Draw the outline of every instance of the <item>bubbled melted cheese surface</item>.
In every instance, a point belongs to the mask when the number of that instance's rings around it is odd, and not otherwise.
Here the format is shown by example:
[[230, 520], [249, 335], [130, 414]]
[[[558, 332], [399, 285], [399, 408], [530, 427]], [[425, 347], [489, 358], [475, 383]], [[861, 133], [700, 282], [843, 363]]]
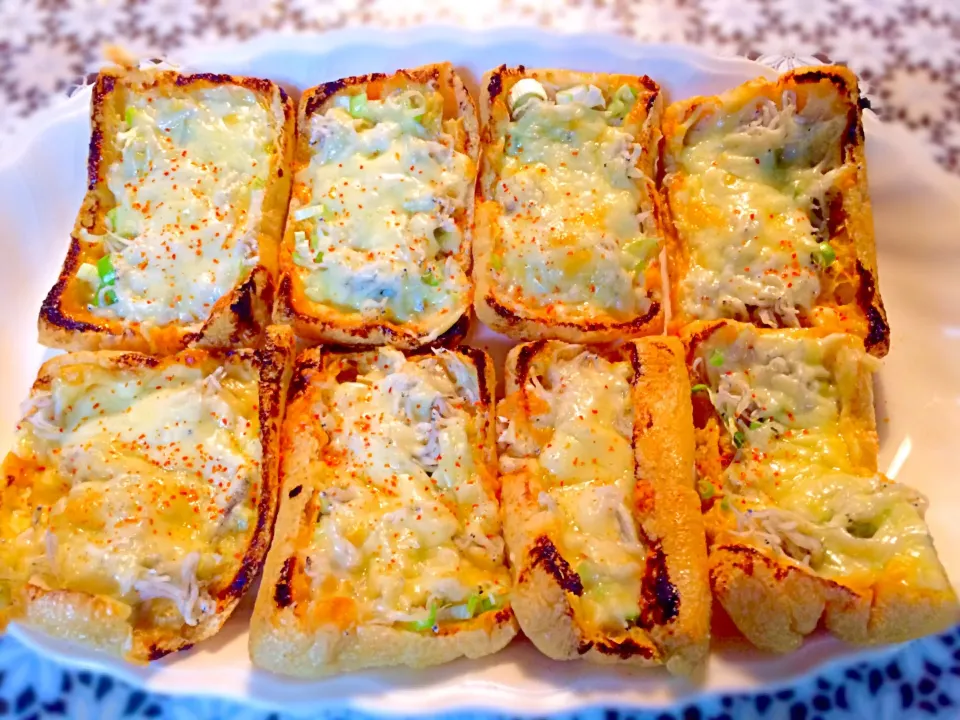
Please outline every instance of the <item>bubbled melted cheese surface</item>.
[[847, 168], [834, 163], [845, 118], [815, 119], [798, 112], [794, 94], [785, 92], [779, 105], [764, 99], [749, 116], [729, 116], [691, 132], [677, 163], [676, 172], [665, 181], [671, 195], [671, 209], [682, 242], [689, 248], [690, 266], [679, 287], [683, 312], [697, 319], [733, 318], [747, 320], [753, 310], [761, 323], [771, 326], [799, 326], [803, 317], [813, 308], [821, 292], [820, 268], [817, 263], [818, 244], [826, 239], [827, 194]]
[[277, 132], [270, 110], [254, 92], [238, 86], [223, 85], [171, 96], [152, 90], [128, 94], [123, 129], [114, 141], [121, 150], [121, 160], [110, 165], [105, 178], [116, 200], [115, 225], [102, 240], [117, 272], [114, 303], [90, 306], [99, 315], [161, 325], [173, 323], [196, 324], [206, 319], [217, 300], [235, 287], [258, 261], [257, 230], [271, 155], [276, 152]]
[[531, 375], [524, 390], [532, 399], [532, 406], [543, 410], [533, 420], [547, 440], [541, 451], [526, 444], [512, 423], [501, 434], [500, 441], [508, 466], [513, 458], [535, 463], [543, 488], [537, 502], [546, 519], [559, 530], [551, 536], [564, 558], [580, 577], [584, 587], [579, 606], [582, 620], [607, 630], [622, 629], [638, 617], [646, 554], [632, 511], [635, 482], [635, 462], [631, 441], [633, 425], [630, 382], [631, 370], [627, 362], [611, 362], [585, 350], [574, 357], [553, 360], [542, 376]]
[[[310, 159], [308, 165], [297, 173], [291, 219], [300, 235], [296, 237], [294, 258], [308, 298], [347, 313], [358, 313], [369, 319], [449, 325], [449, 314], [463, 305], [470, 286], [464, 268], [455, 255], [461, 249], [464, 212], [476, 177], [476, 163], [464, 153], [456, 150], [453, 136], [444, 130], [457, 121], [440, 121], [443, 99], [435, 89], [395, 92], [380, 100], [368, 100], [362, 117], [353, 117], [345, 107], [335, 106], [309, 117]], [[294, 214], [299, 206], [323, 208], [316, 216], [297, 221]], [[414, 92], [424, 113], [414, 117], [409, 102]]]
[[351, 382], [332, 383], [324, 389], [323, 427], [330, 439], [323, 456], [324, 476], [319, 495], [320, 509], [305, 562], [317, 594], [351, 597], [360, 604], [360, 621], [385, 624], [466, 619], [482, 597], [488, 605], [502, 603], [509, 584], [500, 529], [498, 502], [477, 447], [480, 442], [475, 404], [480, 401], [476, 370], [451, 353], [442, 352], [431, 357], [407, 360], [397, 350], [381, 349], [374, 367]]
[[247, 365], [235, 364], [220, 368], [200, 364], [109, 371], [90, 365], [70, 365], [54, 378], [50, 388], [31, 395], [17, 433], [13, 462], [26, 470], [5, 490], [0, 514], [3, 538], [0, 560], [4, 580], [107, 595], [131, 604], [156, 599], [154, 616], [175, 623], [195, 624], [216, 606], [203, 587], [219, 578], [230, 578], [242, 559], [248, 532], [255, 524], [261, 456], [258, 416], [257, 373]]
[[493, 196], [501, 206], [499, 247], [495, 249], [494, 269], [500, 283], [522, 302], [547, 310], [560, 319], [572, 319], [601, 312], [622, 320], [646, 312], [651, 306], [644, 272], [658, 253], [658, 239], [644, 235], [637, 180], [643, 177], [635, 165], [641, 149], [629, 132], [611, 123], [606, 112], [575, 102], [558, 104], [551, 100], [529, 102], [519, 118], [510, 121], [505, 130], [502, 163]]
[[745, 329], [734, 343], [724, 347], [705, 345], [706, 356], [724, 360], [717, 368], [708, 362], [712, 400], [729, 432], [741, 438], [741, 445], [724, 474], [724, 490], [730, 502], [728, 511], [736, 514], [737, 532], [757, 543], [778, 548], [824, 575], [868, 583], [878, 574], [902, 562], [920, 574], [919, 582], [938, 587], [944, 582], [923, 517], [926, 502], [917, 492], [855, 464], [850, 443], [852, 430], [842, 418], [844, 386], [856, 380], [845, 370], [869, 360], [861, 350], [852, 348], [845, 336], [835, 335], [820, 339], [764, 335]]

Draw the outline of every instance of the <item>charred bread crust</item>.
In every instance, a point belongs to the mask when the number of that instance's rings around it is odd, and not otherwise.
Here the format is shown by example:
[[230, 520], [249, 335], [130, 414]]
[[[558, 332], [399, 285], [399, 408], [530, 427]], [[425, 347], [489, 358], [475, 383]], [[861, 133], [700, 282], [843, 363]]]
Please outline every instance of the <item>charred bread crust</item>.
[[[957, 599], [941, 565], [932, 569], [943, 577], [943, 588], [917, 587], [911, 581], [918, 569], [908, 558], [895, 557], [867, 583], [861, 578], [826, 577], [785, 554], [764, 546], [751, 544], [733, 532], [737, 527], [722, 506], [723, 492], [704, 497], [702, 504], [708, 544], [710, 584], [715, 597], [739, 629], [757, 648], [784, 653], [800, 647], [805, 637], [821, 626], [844, 641], [859, 644], [880, 644], [900, 642], [942, 630], [960, 620]], [[836, 378], [845, 373], [847, 382], [837, 385], [841, 388], [840, 431], [854, 465], [869, 473], [877, 473], [878, 443], [874, 410], [872, 370], [862, 363], [840, 357], [834, 370]], [[723, 432], [714, 408], [703, 392], [693, 395], [698, 476], [722, 489], [723, 455], [719, 437]], [[734, 337], [747, 326], [736, 321], [722, 320], [690, 324], [681, 332], [691, 384], [704, 381], [693, 365], [699, 345], [713, 337]], [[831, 334], [824, 328], [805, 329], [757, 329], [757, 333], [801, 337], [821, 337]], [[848, 334], [847, 345], [862, 356], [862, 340]]]
[[75, 364], [95, 364], [105, 369], [158, 368], [179, 364], [191, 365], [210, 357], [251, 363], [259, 372], [258, 402], [262, 453], [261, 476], [256, 503], [256, 525], [235, 573], [218, 581], [216, 588], [209, 588], [217, 609], [194, 626], [184, 624], [176, 631], [145, 624], [132, 606], [107, 596], [67, 590], [50, 590], [28, 582], [20, 588], [10, 614], [0, 618], [0, 624], [15, 621], [54, 637], [82, 644], [138, 664], [152, 661], [174, 652], [187, 649], [217, 633], [260, 571], [272, 535], [278, 499], [279, 424], [283, 415], [294, 352], [294, 336], [288, 327], [270, 326], [266, 331], [265, 343], [260, 350], [243, 349], [234, 351], [188, 349], [176, 355], [159, 358], [134, 352], [106, 351], [82, 351], [58, 356], [44, 363], [33, 387], [34, 391], [48, 389], [53, 379]]
[[[345, 312], [329, 305], [313, 301], [307, 297], [293, 261], [293, 224], [289, 223], [280, 247], [280, 280], [274, 314], [275, 321], [292, 325], [299, 337], [310, 343], [320, 343], [351, 347], [386, 345], [409, 350], [433, 343], [457, 326], [468, 313], [472, 299], [472, 284], [463, 303], [438, 321], [435, 328], [425, 322], [396, 322], [364, 318], [359, 313]], [[479, 156], [479, 129], [476, 106], [463, 81], [451, 64], [444, 62], [398, 71], [389, 75], [381, 73], [344, 78], [308, 89], [302, 95], [298, 111], [299, 129], [293, 163], [295, 173], [310, 164], [309, 117], [329, 108], [338, 96], [354, 94], [354, 91], [375, 92], [435, 82], [444, 102], [444, 119], [462, 119], [465, 133], [463, 152], [470, 158], [475, 170]], [[457, 222], [463, 238], [455, 257], [469, 278], [472, 259], [474, 201], [471, 194]], [[291, 210], [297, 209], [295, 199]]]
[[[648, 311], [623, 321], [602, 313], [573, 320], [561, 320], [548, 310], [515, 300], [494, 280], [491, 260], [499, 233], [499, 218], [503, 210], [495, 198], [494, 190], [503, 153], [503, 139], [498, 127], [510, 118], [506, 100], [510, 89], [519, 79], [532, 78], [562, 86], [586, 83], [593, 84], [609, 94], [623, 83], [629, 83], [638, 93], [637, 107], [642, 108], [636, 140], [644, 149], [636, 165], [650, 181], [657, 177], [663, 97], [658, 84], [646, 76], [580, 72], [554, 69], [531, 69], [503, 65], [485, 74], [481, 83], [480, 117], [482, 151], [477, 189], [474, 249], [475, 313], [485, 325], [516, 340], [529, 341], [552, 338], [569, 342], [607, 342], [656, 333], [662, 331], [664, 319], [662, 303], [654, 298]], [[657, 233], [662, 237], [666, 220], [660, 199], [652, 183], [641, 178], [636, 181], [641, 193], [641, 211], [651, 213]], [[659, 296], [664, 282], [660, 278], [651, 291]]]
[[[599, 663], [625, 663], [638, 666], [665, 664], [672, 673], [689, 674], [704, 661], [708, 649], [711, 603], [707, 575], [707, 561], [703, 522], [694, 485], [694, 446], [690, 394], [680, 343], [674, 338], [645, 338], [626, 344], [622, 352], [632, 368], [631, 397], [634, 408], [633, 448], [635, 460], [635, 486], [631, 509], [647, 554], [639, 616], [628, 628], [613, 634], [586, 625], [576, 613], [577, 600], [584, 592], [582, 580], [559, 550], [556, 521], [542, 521], [538, 499], [542, 484], [537, 471], [528, 466], [501, 475], [504, 513], [504, 530], [514, 575], [513, 605], [522, 629], [542, 653], [556, 660], [583, 659]], [[506, 397], [497, 412], [522, 423], [531, 411], [530, 401], [524, 390], [528, 377], [539, 372], [558, 349], [572, 347], [551, 339], [518, 345], [507, 356]]]
[[[785, 91], [795, 92], [801, 107], [808, 97], [830, 102], [837, 118], [844, 118], [845, 124], [840, 137], [839, 159], [851, 172], [828, 197], [829, 207], [824, 208], [830, 242], [836, 249], [837, 260], [821, 271], [821, 292], [810, 315], [801, 319], [802, 326], [820, 326], [841, 332], [850, 332], [862, 338], [868, 353], [878, 357], [884, 357], [889, 350], [890, 332], [886, 314], [879, 290], [873, 217], [868, 187], [861, 100], [856, 75], [841, 65], [797, 68], [783, 74], [776, 80], [757, 78], [719, 96], [690, 98], [668, 106], [663, 119], [664, 149], [664, 173], [668, 175], [677, 171], [677, 163], [690, 130], [701, 122], [741, 110], [759, 97], [768, 98], [779, 104]], [[677, 290], [690, 265], [690, 253], [672, 220], [676, 215], [679, 201], [671, 195], [671, 184], [668, 179], [663, 182], [663, 199], [670, 226], [666, 236], [672, 284], [672, 306], [677, 309], [670, 327], [675, 330], [694, 320], [681, 312]]]
[[[71, 234], [70, 244], [58, 279], [42, 303], [38, 324], [40, 342], [50, 347], [78, 350], [116, 349], [167, 355], [188, 347], [218, 348], [255, 347], [263, 340], [265, 328], [270, 324], [277, 279], [277, 254], [287, 211], [291, 184], [296, 115], [293, 103], [284, 90], [270, 80], [221, 74], [183, 74], [167, 70], [149, 71], [107, 68], [100, 72], [93, 87], [91, 102], [92, 133], [89, 145], [87, 190]], [[119, 156], [113, 141], [123, 122], [124, 97], [153, 88], [174, 94], [221, 85], [241, 86], [258, 95], [271, 113], [271, 120], [277, 130], [279, 151], [272, 154], [257, 235], [259, 263], [233, 288], [218, 299], [203, 322], [189, 326], [179, 323], [158, 326], [93, 315], [79, 297], [80, 291], [76, 274], [86, 255], [81, 233], [104, 233], [107, 213], [116, 202], [107, 184], [107, 169]]]
[[[268, 555], [250, 629], [250, 654], [254, 665], [280, 674], [312, 678], [371, 667], [396, 666], [424, 667], [448, 662], [459, 657], [476, 658], [496, 652], [508, 644], [517, 632], [517, 623], [510, 605], [483, 613], [471, 619], [437, 626], [437, 632], [419, 632], [357, 621], [355, 604], [341, 597], [317, 598], [307, 578], [300, 550], [312, 532], [318, 488], [322, 485], [314, 463], [329, 441], [317, 415], [317, 383], [324, 377], [352, 376], [351, 370], [372, 352], [336, 353], [311, 347], [298, 354], [289, 393], [289, 404], [281, 435], [281, 502], [273, 544]], [[476, 406], [483, 446], [481, 458], [490, 481], [497, 482], [494, 410], [495, 372], [492, 360], [485, 352], [467, 346], [451, 351], [476, 368], [480, 398]], [[316, 623], [318, 599], [323, 603], [324, 624]], [[413, 358], [433, 352], [423, 349], [407, 356]]]

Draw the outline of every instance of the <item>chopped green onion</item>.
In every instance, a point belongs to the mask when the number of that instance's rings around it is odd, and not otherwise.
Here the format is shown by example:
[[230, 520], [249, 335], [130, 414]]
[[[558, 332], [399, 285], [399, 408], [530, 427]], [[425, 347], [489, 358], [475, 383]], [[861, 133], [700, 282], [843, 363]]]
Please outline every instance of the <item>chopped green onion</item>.
[[403, 623], [403, 627], [408, 630], [415, 631], [421, 631], [433, 628], [436, 624], [438, 608], [435, 601], [431, 603], [428, 616], [423, 620]]
[[630, 112], [636, 100], [637, 95], [635, 90], [627, 85], [622, 85], [616, 92], [608, 107], [608, 113], [613, 117], [622, 119]]
[[752, 430], [756, 430], [761, 428], [762, 427], [762, 423], [758, 421], [754, 420], [749, 423], [749, 429]]
[[100, 275], [95, 265], [88, 263], [82, 263], [78, 269], [76, 275], [80, 279], [96, 288], [98, 288], [101, 282]]
[[826, 242], [822, 242], [818, 244], [818, 250], [814, 257], [816, 262], [824, 267], [831, 265], [836, 259], [836, 253], [830, 244]]
[[467, 600], [467, 615], [472, 618], [477, 614], [477, 610], [481, 603], [481, 595], [474, 593], [469, 596]]
[[349, 102], [349, 111], [350, 115], [356, 118], [362, 118], [367, 115], [368, 107], [368, 99], [366, 93], [351, 96]]
[[722, 510], [728, 512], [732, 511], [732, 508], [727, 498], [725, 496], [721, 501], [720, 506]]
[[125, 111], [125, 121], [127, 125], [132, 127], [136, 114], [135, 108], [128, 106]]
[[632, 241], [623, 246], [624, 251], [637, 260], [635, 269], [640, 270], [648, 262], [650, 258], [659, 248], [659, 244], [657, 238], [653, 237], [642, 236]]
[[315, 256], [314, 257], [314, 261], [319, 263], [323, 261], [324, 254], [323, 251], [318, 250]]
[[709, 392], [709, 388], [707, 384], [699, 383], [692, 386], [691, 391], [693, 393], [699, 392], [701, 391], [705, 391]]
[[548, 101], [547, 93], [540, 82], [532, 78], [522, 78], [513, 85], [509, 93], [508, 99], [508, 103], [511, 114], [515, 116], [518, 110], [529, 101], [535, 98], [541, 101]]
[[714, 351], [711, 355], [708, 362], [715, 367], [721, 367], [724, 363], [724, 355], [719, 351]]
[[714, 496], [715, 493], [715, 489], [712, 483], [704, 480], [700, 480], [697, 485], [698, 491], [703, 500], [707, 500]]
[[266, 183], [264, 179], [258, 177], [253, 180], [251, 185], [255, 189], [261, 189], [265, 188]]
[[503, 256], [496, 253], [491, 256], [491, 267], [496, 271], [500, 271], [503, 267]]
[[102, 301], [100, 304], [101, 307], [111, 305], [117, 303], [117, 296], [115, 290], [114, 291], [111, 287], [101, 294]]
[[488, 593], [482, 596], [480, 608], [481, 613], [493, 610], [499, 607], [499, 599]]
[[734, 444], [738, 449], [742, 447], [745, 443], [746, 439], [745, 435], [742, 431], [738, 430], [733, 435], [733, 440]]
[[96, 268], [102, 284], [109, 286], [114, 284], [116, 279], [116, 271], [112, 262], [112, 256], [108, 254], [100, 258], [97, 262]]
[[297, 221], [302, 221], [317, 216], [321, 216], [326, 220], [329, 216], [329, 210], [324, 204], [320, 203], [315, 205], [303, 207], [294, 211], [294, 219]]
[[432, 271], [428, 271], [422, 275], [421, 278], [424, 283], [430, 286], [435, 287], [440, 284], [440, 280], [433, 275]]

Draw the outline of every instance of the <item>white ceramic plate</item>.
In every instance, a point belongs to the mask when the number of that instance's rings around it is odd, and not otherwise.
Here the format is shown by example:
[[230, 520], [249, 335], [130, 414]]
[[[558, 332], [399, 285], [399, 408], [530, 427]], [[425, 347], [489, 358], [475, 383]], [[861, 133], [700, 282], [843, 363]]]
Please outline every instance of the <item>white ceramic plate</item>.
[[[827, 662], [848, 662], [865, 654], [828, 638], [814, 637], [800, 651], [783, 657], [760, 654], [729, 638], [718, 638], [702, 683], [692, 684], [669, 677], [662, 671], [633, 672], [585, 664], [549, 662], [521, 639], [499, 654], [479, 661], [459, 661], [423, 672], [403, 671], [365, 672], [319, 682], [293, 681], [252, 670], [247, 657], [247, 632], [251, 595], [218, 636], [190, 651], [141, 668], [15, 629], [20, 638], [64, 662], [105, 671], [161, 693], [214, 694], [269, 706], [343, 708], [402, 714], [485, 708], [525, 714], [546, 714], [591, 705], [647, 706], [669, 704], [701, 693], [744, 690], [787, 683]], [[877, 381], [882, 466], [889, 475], [925, 491], [931, 502], [927, 518], [951, 578], [960, 578], [960, 527], [960, 483], [954, 482], [957, 459], [950, 455], [960, 431], [960, 221], [960, 181], [939, 169], [912, 138], [867, 117], [870, 182], [880, 257], [880, 279], [892, 329], [892, 351]], [[261, 76], [281, 81], [291, 92], [339, 77], [450, 59], [474, 84], [484, 71], [501, 63], [647, 74], [660, 82], [672, 99], [719, 92], [759, 75], [773, 76], [771, 69], [743, 59], [710, 57], [692, 48], [635, 45], [621, 38], [550, 35], [530, 30], [478, 34], [435, 27], [399, 34], [365, 30], [310, 37], [265, 37], [249, 44], [200, 49], [183, 57], [185, 68]], [[26, 395], [40, 360], [50, 353], [36, 343], [35, 323], [41, 300], [56, 277], [85, 185], [88, 92], [82, 92], [43, 117], [26, 136], [6, 145], [0, 165], [0, 224], [4, 239], [0, 276], [4, 309], [0, 346], [6, 349], [0, 362], [0, 447], [8, 447], [20, 399]]]

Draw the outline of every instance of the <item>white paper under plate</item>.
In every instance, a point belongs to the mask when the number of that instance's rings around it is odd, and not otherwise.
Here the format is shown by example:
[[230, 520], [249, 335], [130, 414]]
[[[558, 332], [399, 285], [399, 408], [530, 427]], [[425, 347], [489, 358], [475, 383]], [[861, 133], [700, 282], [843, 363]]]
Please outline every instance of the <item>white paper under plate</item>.
[[[14, 628], [14, 632], [40, 651], [67, 663], [105, 671], [164, 694], [213, 694], [268, 706], [359, 709], [392, 714], [491, 708], [514, 714], [546, 714], [590, 705], [651, 706], [687, 701], [699, 693], [747, 690], [789, 683], [827, 662], [847, 662], [886, 650], [859, 650], [819, 635], [796, 653], [771, 657], [746, 648], [741, 640], [717, 639], [702, 682], [693, 684], [668, 677], [664, 671], [634, 671], [547, 660], [521, 639], [497, 655], [477, 661], [460, 661], [424, 671], [363, 672], [319, 682], [292, 681], [251, 669], [247, 653], [247, 626], [252, 597], [248, 597], [220, 634], [191, 651], [139, 668]], [[955, 582], [960, 574], [960, 483], [955, 481], [960, 418], [960, 181], [939, 169], [911, 137], [870, 117], [866, 118], [870, 180], [879, 250], [880, 281], [892, 329], [892, 351], [877, 379], [878, 417], [882, 450], [881, 465], [892, 476], [923, 491], [931, 502], [927, 516], [944, 564]], [[436, 28], [403, 33], [363, 30], [311, 37], [266, 37], [249, 44], [203, 48], [176, 59], [192, 70], [239, 73], [276, 79], [292, 91], [344, 76], [450, 59], [474, 84], [484, 71], [501, 63], [647, 74], [662, 84], [672, 100], [719, 92], [759, 75], [774, 76], [770, 69], [743, 59], [710, 57], [692, 48], [638, 45], [613, 37], [556, 36], [530, 30], [477, 34], [457, 30]], [[0, 447], [8, 446], [20, 399], [24, 398], [46, 351], [36, 343], [36, 318], [42, 298], [56, 277], [84, 190], [88, 135], [87, 92], [69, 100], [37, 122], [27, 137], [5, 145], [5, 160], [0, 160], [0, 224], [5, 242], [0, 277], [5, 311], [0, 338], [4, 350], [0, 375]], [[500, 344], [482, 329], [474, 339], [479, 345]]]

